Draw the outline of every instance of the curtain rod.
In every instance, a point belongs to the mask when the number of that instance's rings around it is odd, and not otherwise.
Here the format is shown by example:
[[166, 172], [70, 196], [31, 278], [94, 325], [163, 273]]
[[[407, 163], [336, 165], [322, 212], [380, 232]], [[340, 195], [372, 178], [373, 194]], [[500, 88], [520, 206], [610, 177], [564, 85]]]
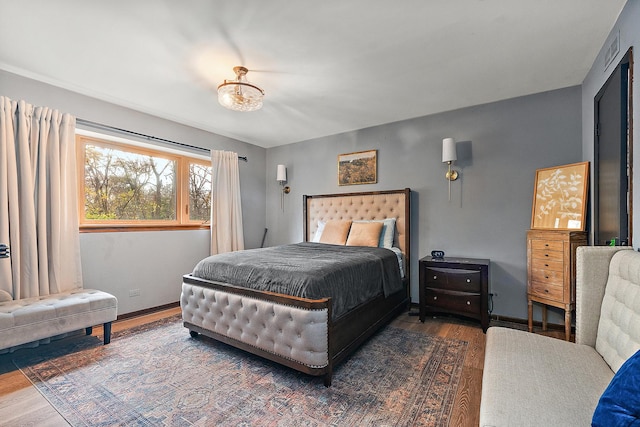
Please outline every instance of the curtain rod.
[[[211, 150], [206, 148], [195, 146], [190, 145], [166, 139], [148, 135], [128, 130], [90, 121], [84, 119], [76, 118], [76, 124], [84, 125], [100, 129], [108, 130], [136, 136], [148, 139], [180, 146], [185, 147], [192, 149], [210, 152]], [[249, 159], [245, 156], [238, 156], [238, 159], [247, 162]]]

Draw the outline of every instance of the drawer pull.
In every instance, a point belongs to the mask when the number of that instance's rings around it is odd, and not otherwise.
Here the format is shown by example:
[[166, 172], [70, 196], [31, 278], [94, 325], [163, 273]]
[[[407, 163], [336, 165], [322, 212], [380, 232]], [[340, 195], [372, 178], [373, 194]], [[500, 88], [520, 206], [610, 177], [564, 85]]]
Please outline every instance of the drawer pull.
[[550, 257], [548, 256], [550, 255], [545, 253], [545, 257]]
[[466, 280], [467, 283], [470, 283], [471, 281], [468, 277]]
[[544, 293], [549, 293], [549, 290], [547, 289], [543, 290], [546, 292]]
[[437, 296], [434, 296], [433, 299], [436, 300], [437, 300]]
[[549, 244], [547, 243], [545, 243], [545, 247], [549, 247]]
[[545, 267], [549, 267], [549, 265], [547, 264], [545, 264]]
[[471, 305], [470, 301], [465, 302], [468, 304], [466, 305]]
[[545, 279], [549, 279], [549, 276], [545, 276]]
[[434, 280], [437, 280], [437, 276], [435, 274], [433, 277]]

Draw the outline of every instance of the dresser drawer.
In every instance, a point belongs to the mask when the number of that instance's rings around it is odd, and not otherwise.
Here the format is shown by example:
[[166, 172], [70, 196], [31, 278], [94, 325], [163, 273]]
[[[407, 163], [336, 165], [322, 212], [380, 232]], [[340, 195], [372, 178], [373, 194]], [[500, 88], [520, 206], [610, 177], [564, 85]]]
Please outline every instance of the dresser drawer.
[[564, 253], [560, 251], [547, 250], [537, 249], [531, 249], [531, 258], [533, 259], [548, 260], [552, 261], [563, 262], [564, 257]]
[[551, 270], [560, 272], [564, 272], [564, 263], [561, 259], [560, 261], [554, 259], [544, 258], [532, 258], [531, 263], [531, 268], [537, 270]]
[[564, 301], [564, 295], [563, 286], [559, 286], [547, 283], [541, 282], [532, 281], [529, 286], [529, 293], [533, 295], [541, 297], [550, 299], [556, 301]]
[[433, 289], [427, 288], [425, 294], [425, 303], [427, 307], [435, 311], [439, 308], [449, 311], [468, 314], [477, 315], [480, 311], [480, 294], [466, 294], [458, 292], [449, 292], [437, 289]]
[[430, 267], [425, 267], [425, 283], [428, 288], [437, 288], [455, 291], [479, 293], [481, 289], [481, 273], [479, 270], [457, 269]]
[[537, 282], [542, 282], [546, 283], [550, 285], [562, 286], [564, 283], [564, 270], [559, 270], [561, 271], [546, 269], [535, 269], [534, 267], [531, 271], [531, 280]]
[[530, 243], [531, 245], [531, 249], [535, 250], [546, 251], [555, 251], [562, 252], [564, 249], [564, 242], [561, 240], [542, 240], [532, 239]]

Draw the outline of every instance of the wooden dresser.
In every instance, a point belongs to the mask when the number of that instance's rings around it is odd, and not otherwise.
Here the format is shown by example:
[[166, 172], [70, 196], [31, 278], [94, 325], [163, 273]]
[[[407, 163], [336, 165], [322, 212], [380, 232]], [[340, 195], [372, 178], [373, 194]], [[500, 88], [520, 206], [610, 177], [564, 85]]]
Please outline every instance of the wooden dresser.
[[456, 258], [433, 259], [430, 255], [419, 260], [419, 312], [420, 320], [424, 323], [427, 312], [440, 313], [450, 313], [473, 318], [480, 321], [483, 330], [485, 333], [489, 325], [488, 306], [488, 287], [490, 259]]
[[527, 264], [528, 274], [527, 287], [528, 309], [528, 326], [529, 332], [533, 332], [533, 302], [542, 304], [542, 322], [543, 330], [547, 330], [547, 306], [559, 307], [565, 311], [565, 340], [570, 340], [572, 312], [575, 308], [576, 291], [575, 286], [575, 255], [577, 246], [587, 245], [587, 233], [582, 231], [546, 230], [528, 230], [527, 235]]

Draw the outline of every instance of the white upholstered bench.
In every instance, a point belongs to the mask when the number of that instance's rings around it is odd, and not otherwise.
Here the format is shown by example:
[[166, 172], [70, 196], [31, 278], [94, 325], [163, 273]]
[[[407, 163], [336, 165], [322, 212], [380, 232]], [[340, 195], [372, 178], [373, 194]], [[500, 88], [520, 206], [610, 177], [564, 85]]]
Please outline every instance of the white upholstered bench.
[[110, 342], [111, 330], [111, 322], [117, 319], [117, 300], [115, 296], [102, 291], [90, 289], [76, 289], [76, 290], [45, 296], [0, 302], [0, 351], [8, 348], [10, 352], [13, 347], [70, 332], [85, 329], [87, 335], [92, 334], [92, 326], [104, 324], [104, 337], [103, 341], [105, 345]]

